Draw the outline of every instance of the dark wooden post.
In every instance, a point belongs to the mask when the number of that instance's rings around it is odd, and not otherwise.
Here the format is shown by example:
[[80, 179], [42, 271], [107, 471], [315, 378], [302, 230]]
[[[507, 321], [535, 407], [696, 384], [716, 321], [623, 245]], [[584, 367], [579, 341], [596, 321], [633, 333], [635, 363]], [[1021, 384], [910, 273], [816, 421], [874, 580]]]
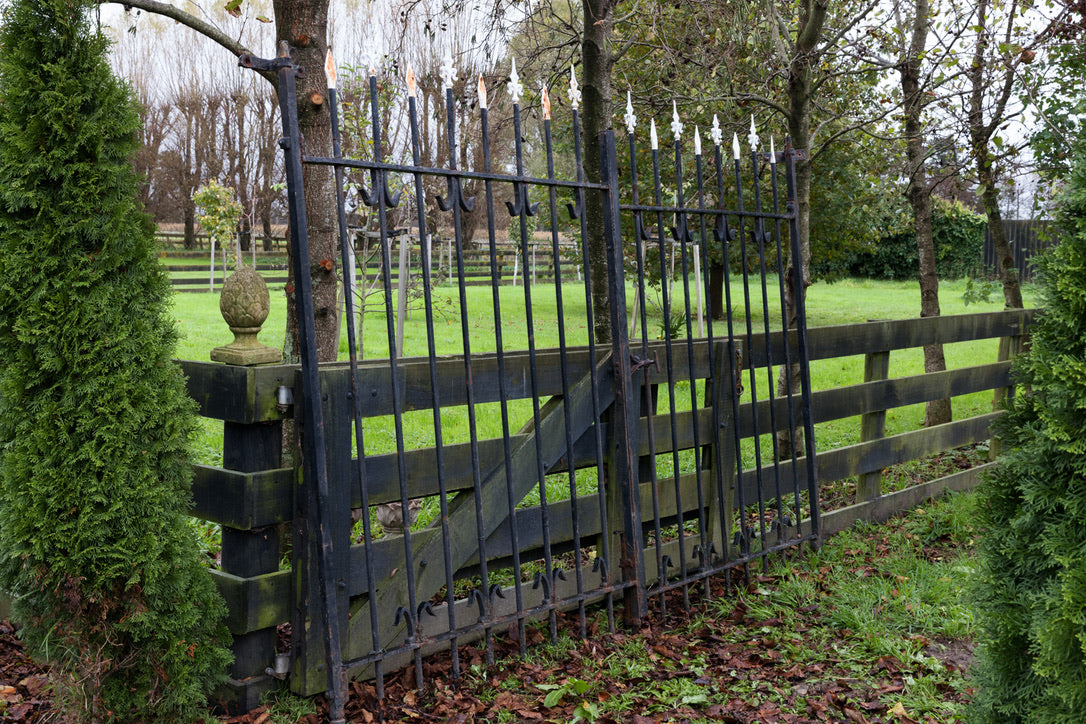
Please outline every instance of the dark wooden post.
[[[248, 711], [260, 705], [261, 699], [266, 692], [278, 686], [278, 682], [264, 673], [266, 669], [274, 666], [278, 630], [274, 627], [233, 636], [234, 663], [230, 675], [237, 698], [234, 704], [240, 712]], [[243, 472], [254, 472], [279, 468], [281, 459], [282, 423], [278, 421], [248, 424], [226, 421], [224, 425], [223, 468]], [[278, 571], [280, 545], [277, 528], [273, 526], [248, 530], [241, 530], [223, 526], [221, 567], [224, 572], [244, 579]]]
[[[890, 351], [880, 351], [865, 354], [864, 382], [885, 381], [888, 377]], [[882, 495], [883, 472], [879, 470], [863, 473], [858, 478], [856, 498], [857, 503], [874, 500]], [[881, 439], [885, 432], [886, 411], [884, 409], [866, 412], [861, 417], [861, 427], [860, 442], [866, 442]]]
[[[1026, 335], [1015, 335], [1000, 338], [997, 361], [1004, 362], [1013, 360], [1024, 348]], [[1013, 396], [1015, 387], [1013, 386], [994, 389], [993, 410], [999, 410], [1007, 399]], [[1000, 441], [993, 436], [990, 441], [989, 456], [990, 460], [995, 460], [1000, 454]]]

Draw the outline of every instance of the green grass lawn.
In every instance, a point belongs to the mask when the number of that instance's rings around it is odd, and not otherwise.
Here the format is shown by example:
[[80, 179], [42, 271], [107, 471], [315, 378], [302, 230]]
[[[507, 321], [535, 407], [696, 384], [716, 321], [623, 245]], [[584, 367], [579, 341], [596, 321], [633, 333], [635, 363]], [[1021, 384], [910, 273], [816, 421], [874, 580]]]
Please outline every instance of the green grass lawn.
[[[817, 283], [808, 292], [808, 315], [810, 327], [855, 323], [873, 319], [899, 319], [919, 316], [918, 283], [845, 280], [833, 284]], [[570, 345], [587, 344], [588, 336], [583, 285], [568, 282], [562, 286], [564, 321], [559, 325], [555, 286], [542, 284], [528, 288], [532, 300], [534, 339], [537, 350], [558, 346], [560, 325]], [[232, 336], [218, 311], [218, 293], [175, 293], [174, 311], [182, 336], [177, 355], [182, 359], [208, 360], [211, 348], [232, 342]], [[456, 288], [446, 284], [434, 289], [435, 345], [437, 354], [456, 354], [463, 351], [460, 305]], [[469, 343], [474, 354], [496, 349], [495, 319], [491, 287], [470, 287], [466, 289]], [[525, 349], [528, 343], [525, 288], [504, 285], [499, 291], [503, 345], [506, 350]], [[812, 387], [819, 390], [863, 382], [863, 356], [855, 356], [812, 362]], [[381, 293], [368, 296], [362, 342], [366, 359], [388, 356], [387, 325]], [[945, 352], [950, 369], [996, 360], [998, 339], [947, 345]], [[822, 423], [815, 432], [818, 448], [824, 450], [859, 442], [859, 418]], [[425, 317], [420, 300], [414, 300], [405, 325], [404, 356], [424, 356], [427, 352]], [[941, 298], [944, 315], [1000, 310], [1002, 300], [966, 306], [962, 298], [965, 281], [942, 283]], [[271, 285], [272, 309], [260, 338], [268, 345], [281, 346], [286, 314], [281, 285]], [[920, 428], [923, 418], [922, 404], [888, 411], [886, 425], [887, 435]], [[418, 411], [405, 417], [408, 446], [433, 444], [432, 414]], [[923, 367], [922, 349], [892, 352], [890, 366], [890, 377], [922, 374]], [[443, 432], [448, 443], [469, 440], [466, 410], [457, 407], [443, 412]], [[954, 400], [956, 418], [964, 418], [991, 410], [991, 393], [977, 393]], [[395, 450], [395, 440], [390, 422], [377, 420], [367, 424], [373, 453]], [[500, 436], [501, 432], [497, 405], [483, 405], [478, 411], [480, 437]], [[202, 462], [217, 463], [215, 432], [222, 424], [206, 421], [207, 433], [198, 444]], [[650, 302], [649, 336], [656, 339], [663, 318], [657, 304]], [[532, 414], [529, 401], [515, 401], [511, 406], [513, 421], [526, 419]], [[765, 369], [756, 375], [759, 399], [765, 399], [772, 376]], [[683, 382], [676, 391], [678, 408], [689, 408], [689, 390]], [[746, 329], [742, 306], [735, 306], [737, 334]], [[741, 301], [741, 279], [732, 279], [734, 297]], [[340, 359], [347, 357], [346, 331], [341, 338]], [[756, 332], [764, 324], [759, 313], [750, 319]], [[724, 325], [718, 322], [713, 328], [716, 335], [724, 333]], [[1032, 299], [1032, 290], [1026, 289], [1027, 306]], [[628, 291], [632, 309], [633, 290]]]

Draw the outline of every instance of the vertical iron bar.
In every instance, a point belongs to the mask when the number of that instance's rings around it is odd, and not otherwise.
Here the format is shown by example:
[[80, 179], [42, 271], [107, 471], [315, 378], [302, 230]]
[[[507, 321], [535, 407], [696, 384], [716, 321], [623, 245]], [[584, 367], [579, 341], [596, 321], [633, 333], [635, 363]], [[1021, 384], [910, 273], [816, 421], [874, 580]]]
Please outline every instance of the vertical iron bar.
[[[663, 549], [661, 516], [659, 502], [659, 484], [657, 471], [654, 416], [656, 412], [656, 397], [651, 380], [647, 363], [642, 372], [641, 397], [641, 410], [647, 421], [648, 465], [639, 467], [639, 474], [648, 467], [652, 497], [654, 550], [660, 584], [664, 583], [666, 571]], [[634, 216], [634, 234], [636, 247], [637, 303], [641, 331], [640, 336], [642, 358], [646, 363], [649, 358], [645, 263], [643, 251], [643, 217], [638, 210]], [[628, 136], [632, 199], [632, 205], [640, 205], [635, 136], [631, 131]], [[661, 613], [667, 614], [666, 589], [661, 584], [658, 604]]]
[[[664, 337], [671, 437], [671, 448], [673, 485], [675, 493], [676, 516], [677, 520], [680, 575], [684, 609], [689, 609], [689, 591], [686, 583], [687, 573], [683, 508], [681, 489], [681, 467], [678, 446], [678, 440], [673, 349], [671, 337], [671, 309], [669, 287], [671, 280], [670, 268], [666, 261], [666, 252], [663, 213], [657, 210], [657, 236], [659, 253], [662, 303], [664, 322]], [[652, 154], [654, 178], [654, 195], [656, 207], [662, 207], [662, 186], [658, 151], [654, 149]], [[676, 141], [675, 148], [677, 170], [680, 156], [678, 141]], [[666, 569], [661, 574], [661, 584], [666, 584]]]
[[[396, 446], [398, 479], [403, 526], [404, 568], [408, 590], [408, 634], [406, 642], [413, 652], [415, 667], [416, 688], [422, 688], [424, 684], [420, 643], [417, 639], [418, 626], [417, 621], [418, 612], [405, 458], [402, 387], [399, 358], [396, 349], [396, 322], [393, 315], [391, 261], [387, 223], [387, 182], [386, 171], [376, 168], [371, 171], [371, 189], [374, 197], [370, 202], [377, 208], [387, 336]], [[383, 158], [376, 75], [369, 75], [369, 92], [374, 162], [381, 165]]]
[[[774, 364], [770, 336], [771, 328], [769, 314], [770, 310], [768, 296], [768, 270], [765, 257], [765, 231], [760, 186], [759, 154], [754, 154], [754, 166], [753, 187], [756, 216], [754, 222], [754, 235], [758, 245], [762, 295], [764, 346], [766, 354], [767, 396], [769, 403], [771, 440], [774, 475], [774, 491], [776, 503], [776, 512], [775, 527], [780, 530], [783, 538], [783, 494], [781, 486], [781, 479], [779, 445], [777, 434], [776, 395], [774, 375]], [[787, 337], [787, 320], [783, 320], [784, 336]], [[763, 559], [763, 565], [768, 567], [768, 560]]]
[[[473, 418], [474, 387], [470, 350], [468, 313], [463, 262], [463, 233], [461, 212], [465, 204], [460, 176], [448, 176], [449, 203], [453, 216], [455, 243], [459, 276], [458, 282], [461, 311], [461, 325], [465, 372], [465, 383], [469, 407], [469, 415]], [[455, 617], [454, 573], [452, 569], [448, 517], [448, 493], [441, 480], [442, 474], [439, 469], [440, 507], [442, 533], [445, 544], [443, 548], [446, 570], [446, 587], [450, 630], [456, 630]], [[458, 170], [456, 158], [457, 150], [455, 104], [452, 87], [445, 91], [449, 168], [454, 172]], [[459, 678], [459, 654], [455, 637], [450, 640], [451, 671], [454, 682]], [[437, 386], [435, 350], [431, 349], [431, 362], [433, 373], [432, 385]], [[480, 562], [485, 569], [485, 540], [479, 552]], [[440, 412], [435, 410], [435, 423], [440, 430]], [[481, 527], [482, 520], [477, 509], [476, 523]], [[480, 486], [475, 486], [477, 508], [480, 502], [477, 496]], [[472, 451], [477, 455], [477, 446], [473, 446]], [[473, 477], [475, 472], [473, 459]], [[443, 463], [439, 460], [439, 468]]]
[[[746, 223], [744, 212], [740, 160], [738, 156], [734, 159], [734, 171], [737, 199], [738, 223], [739, 227], [737, 233], [740, 240], [740, 262], [744, 288], [746, 333], [746, 362], [750, 369], [753, 440], [755, 455], [755, 473], [757, 484], [757, 494], [759, 507], [762, 502], [762, 474], [761, 469], [760, 432], [757, 408], [757, 394], [754, 386], [755, 382], [753, 364], [749, 293], [749, 284], [747, 266], [745, 233]], [[744, 555], [748, 557], [752, 548], [750, 539], [752, 532], [746, 522], [747, 513], [744, 504], [740, 506], [740, 518], [743, 522], [742, 529], [742, 543]], [[741, 474], [736, 488], [742, 492], [744, 486]]]
[[603, 185], [604, 233], [607, 250], [611, 333], [614, 376], [613, 437], [616, 478], [611, 484], [621, 486], [625, 530], [622, 542], [620, 566], [628, 585], [624, 590], [624, 616], [628, 625], [638, 625], [647, 612], [644, 593], [645, 579], [640, 506], [640, 495], [636, 467], [633, 458], [637, 449], [636, 440], [638, 413], [632, 399], [632, 376], [626, 325], [625, 289], [619, 208], [617, 159], [614, 131], [605, 131], [600, 138], [601, 168]]
[[[531, 261], [527, 228], [527, 216], [536, 214], [531, 204], [527, 187], [524, 182], [524, 170], [520, 110], [519, 103], [514, 102], [513, 110], [516, 175], [519, 181], [514, 184], [515, 203], [518, 208], [523, 273], [524, 282], [522, 286], [525, 302], [525, 318], [529, 356], [530, 386], [532, 401], [532, 415], [536, 456], [536, 471], [540, 497], [540, 508], [543, 539], [544, 572], [547, 582], [544, 586], [544, 597], [551, 599], [543, 602], [548, 607], [550, 630], [552, 642], [557, 643], [557, 622], [553, 588], [550, 584], [554, 579], [545, 470], [544, 466], [542, 442], [539, 432], [542, 428], [538, 386], [538, 376], [534, 320], [532, 304], [532, 286], [528, 281], [529, 265]], [[512, 524], [515, 518], [509, 518]]]
[[[785, 293], [785, 258], [782, 246], [781, 220], [776, 218], [774, 234], [778, 260], [777, 269], [779, 296], [783, 330], [784, 362], [788, 371], [788, 382], [786, 389], [789, 433], [793, 443], [791, 447], [792, 483], [795, 511], [794, 527], [796, 536], [802, 536], [802, 509], [797, 448], [795, 444], [795, 433], [797, 427], [794, 394], [791, 382], [793, 361], [789, 331], [787, 305]], [[775, 155], [771, 162], [772, 200], [773, 214], [780, 214], [780, 208], [777, 165]]]
[[[279, 67], [280, 107], [287, 136], [281, 142], [285, 151], [292, 253], [294, 261], [301, 366], [308, 402], [304, 406], [305, 413], [302, 441], [306, 476], [317, 493], [317, 533], [321, 550], [318, 559], [318, 578], [324, 625], [330, 720], [335, 724], [344, 722], [344, 700], [346, 693], [346, 678], [343, 670], [331, 532], [327, 518], [329, 493], [320, 381], [309, 258], [308, 231], [303, 187], [302, 150], [296, 103], [295, 68], [288, 60]], [[289, 47], [284, 40], [279, 47], [279, 59], [289, 59]]]
[[[689, 275], [688, 241], [690, 237], [686, 212], [683, 182], [681, 151], [680, 142], [675, 140], [677, 189], [676, 194], [676, 205], [679, 210], [676, 215], [676, 226], [678, 241], [680, 248], [684, 296], [684, 310], [686, 317], [686, 340], [691, 410], [691, 417], [693, 424], [695, 481], [698, 506], [699, 538], [700, 549], [704, 555], [707, 547], [705, 516], [704, 484], [702, 473], [702, 452], [699, 427], [697, 423], [698, 411], [693, 338], [693, 321]], [[701, 564], [704, 569], [707, 559], [704, 559]], [[701, 163], [699, 154], [697, 163]]]
[[[717, 391], [722, 382], [716, 375], [716, 349], [711, 298], [709, 243], [707, 235], [703, 155], [699, 153], [695, 155], [695, 170], [698, 193], [698, 210], [701, 263], [703, 278], [703, 295], [708, 311], [706, 315], [706, 337], [709, 371], [706, 381], [704, 400], [710, 407], [714, 433], [712, 447], [714, 457], [712, 464], [718, 504], [723, 510], [725, 498], [722, 451], [717, 443], [719, 431], [723, 424], [720, 412], [715, 403], [719, 398]], [[713, 566], [714, 542], [703, 532], [703, 539], [708, 541], [703, 551], [703, 568], [707, 570]], [[708, 598], [713, 593], [708, 578], [706, 578], [705, 594]], [[712, 511], [708, 511], [702, 521], [703, 526], [709, 526]]]
[[[466, 384], [468, 424], [473, 486], [472, 492], [476, 518], [476, 529], [480, 575], [480, 589], [478, 594], [481, 605], [480, 621], [492, 619], [492, 607], [488, 593], [490, 585], [486, 540], [487, 536], [484, 525], [486, 513], [483, 509], [481, 494], [483, 484], [481, 471], [472, 356], [467, 308], [465, 268], [463, 263], [462, 224], [460, 213], [466, 200], [462, 198], [462, 188], [459, 178], [449, 180], [456, 183], [456, 197], [451, 199], [456, 205], [454, 213], [454, 233], [456, 241], [459, 300], [461, 311], [461, 332]], [[450, 169], [456, 170], [455, 130], [452, 112], [452, 91], [448, 90], [449, 112]], [[488, 662], [493, 656], [493, 640], [490, 628], [486, 626], [484, 633]], [[420, 229], [425, 217], [425, 209], [420, 205], [418, 210]], [[413, 129], [413, 137], [418, 138], [417, 117]], [[419, 155], [415, 155], [414, 164], [419, 165]], [[421, 152], [421, 145], [416, 143], [417, 154]], [[450, 609], [453, 600], [450, 593]], [[453, 645], [455, 652], [455, 639]]]
[[[741, 437], [739, 429], [739, 385], [741, 381], [741, 370], [736, 369], [738, 349], [736, 350], [730, 278], [729, 246], [734, 234], [729, 227], [727, 214], [722, 213], [719, 217], [720, 231], [717, 239], [721, 246], [727, 334], [727, 347], [728, 363], [726, 367], [731, 376], [726, 382], [730, 387], [730, 396], [732, 407], [732, 434], [736, 468], [735, 499], [740, 512], [745, 508], [745, 496], [743, 488], [743, 467]], [[714, 142], [715, 150], [717, 197], [717, 208], [723, 210], [725, 203], [725, 194], [723, 176], [723, 159], [720, 145]], [[721, 515], [722, 531], [732, 530], [730, 517], [733, 513], [722, 506]], [[740, 550], [747, 535], [745, 519], [741, 514], [738, 534], [740, 541]], [[744, 563], [744, 574], [749, 583], [749, 567]], [[724, 544], [726, 548], [732, 545], [731, 541], [725, 539]], [[727, 558], [727, 549], [721, 553]], [[730, 591], [730, 576], [727, 580]]]
[[[595, 564], [601, 574], [601, 583], [608, 583], [611, 560], [609, 520], [607, 505], [602, 412], [599, 396], [599, 383], [597, 369], [597, 349], [595, 337], [595, 314], [599, 311], [594, 309], [591, 285], [592, 274], [589, 250], [587, 245], [586, 196], [584, 185], [585, 181], [580, 121], [578, 109], [575, 104], [572, 113], [575, 165], [578, 186], [575, 190], [575, 211], [580, 224], [580, 235], [587, 324], [592, 406], [597, 478], [597, 498], [599, 502], [601, 531]], [[614, 595], [609, 591], [605, 596], [609, 632], [615, 630], [614, 615]]]
[[[526, 642], [524, 616], [523, 586], [521, 579], [521, 565], [518, 527], [514, 524], [517, 504], [512, 478], [511, 432], [508, 407], [509, 396], [508, 383], [505, 371], [505, 358], [501, 304], [500, 299], [501, 273], [497, 264], [497, 254], [493, 186], [489, 178], [484, 181], [487, 210], [488, 241], [490, 258], [491, 284], [499, 394], [506, 490], [507, 494], [507, 518], [510, 522], [509, 528], [513, 567], [514, 592], [517, 613], [518, 641], [521, 655], [526, 654]], [[491, 147], [489, 135], [488, 112], [487, 107], [481, 107], [482, 146], [484, 161], [484, 172], [491, 173]], [[492, 604], [493, 591], [488, 589], [485, 593], [488, 606]]]
[[792, 280], [797, 316], [797, 331], [801, 370], [801, 384], [803, 407], [808, 492], [812, 531], [815, 536], [815, 546], [821, 545], [820, 507], [815, 456], [816, 452], [811, 402], [810, 365], [805, 304], [806, 290], [803, 274], [803, 256], [798, 224], [798, 205], [796, 197], [795, 163], [799, 154], [787, 139], [785, 151], [788, 197], [787, 206], [791, 215], [790, 230], [793, 261], [792, 266]]
[[[370, 601], [376, 600], [376, 585], [374, 574], [372, 523], [369, 514], [369, 497], [362, 418], [362, 398], [359, 385], [357, 336], [355, 326], [355, 301], [350, 290], [345, 290], [345, 305], [354, 432], [357, 451], [357, 471], [362, 510], [364, 553], [366, 564], [366, 589]], [[337, 164], [334, 168], [336, 187], [336, 197], [340, 242], [341, 262], [345, 270], [352, 264], [352, 258], [348, 251], [349, 239], [345, 208], [343, 167]], [[329, 87], [329, 103], [333, 145], [333, 156], [337, 159], [342, 158], [341, 136], [336, 89]], [[369, 613], [372, 645], [370, 654], [380, 650], [380, 631], [376, 607], [369, 606]], [[384, 684], [383, 659], [375, 659], [374, 666], [376, 699], [382, 703], [384, 698]]]
[[[556, 304], [557, 308], [562, 399], [568, 402], [563, 405], [567, 462], [573, 537], [575, 582], [578, 598], [578, 617], [581, 638], [587, 637], [587, 628], [584, 598], [584, 584], [581, 556], [582, 552], [576, 464], [569, 398], [569, 376], [565, 327], [565, 316], [562, 289], [562, 272], [559, 245], [556, 195], [553, 183], [556, 177], [552, 143], [550, 112], [544, 115], [544, 136], [547, 164], [548, 194]], [[552, 579], [552, 588], [556, 582]]]

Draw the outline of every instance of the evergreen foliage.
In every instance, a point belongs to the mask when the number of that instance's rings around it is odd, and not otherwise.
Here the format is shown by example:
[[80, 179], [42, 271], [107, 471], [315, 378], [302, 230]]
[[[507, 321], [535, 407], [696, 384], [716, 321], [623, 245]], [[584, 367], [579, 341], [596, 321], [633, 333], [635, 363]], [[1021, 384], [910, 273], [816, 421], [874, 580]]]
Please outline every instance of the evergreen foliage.
[[[985, 217], [972, 212], [959, 202], [932, 197], [932, 227], [937, 272], [940, 279], [958, 279], [966, 276], [981, 261], [986, 223]], [[857, 253], [851, 264], [850, 274], [857, 277], [890, 279], [917, 279], [919, 264], [915, 232], [910, 228], [892, 228], [880, 238], [872, 249]]]
[[151, 225], [138, 206], [137, 182], [130, 160], [137, 147], [138, 116], [130, 91], [113, 77], [106, 61], [106, 41], [91, 31], [87, 18], [88, 0], [13, 0], [4, 11], [0, 43], [0, 325], [0, 587], [17, 597], [15, 612], [30, 650], [54, 663], [66, 678], [69, 713], [94, 721], [157, 721], [181, 719], [202, 703], [229, 663], [224, 607], [199, 556], [194, 533], [186, 518], [191, 472], [186, 458], [195, 413], [172, 357], [177, 335], [168, 311], [169, 282], [155, 260]]
[[979, 690], [973, 713], [976, 722], [1063, 722], [1070, 724], [1086, 720], [1086, 434], [1086, 161], [1079, 143], [1077, 166], [1072, 172], [1057, 219], [1063, 241], [1044, 256], [1040, 264], [1044, 314], [1033, 329], [1030, 349], [1016, 365], [1024, 391], [1014, 398], [996, 430], [1005, 448], [999, 468], [982, 483], [982, 519], [981, 564], [975, 594], [981, 634], [977, 680]]

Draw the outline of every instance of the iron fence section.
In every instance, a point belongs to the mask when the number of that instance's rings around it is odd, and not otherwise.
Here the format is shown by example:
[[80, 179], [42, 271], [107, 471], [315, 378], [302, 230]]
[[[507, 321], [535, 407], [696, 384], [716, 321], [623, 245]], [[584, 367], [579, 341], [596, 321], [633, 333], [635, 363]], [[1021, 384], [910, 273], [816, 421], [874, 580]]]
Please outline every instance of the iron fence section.
[[[285, 48], [275, 61], [245, 60], [251, 67], [276, 69], [280, 77], [300, 327], [312, 335], [301, 164], [334, 172], [343, 269], [354, 266], [346, 209], [347, 177], [377, 219], [386, 359], [366, 361], [360, 353], [358, 299], [346, 295], [348, 365], [321, 369], [311, 341], [302, 345], [302, 371], [295, 386], [305, 461], [297, 506], [310, 520], [295, 531], [294, 689], [305, 694], [329, 688], [332, 720], [342, 719], [345, 674], [373, 676], [380, 699], [387, 667], [413, 661], [418, 685], [423, 685], [423, 652], [446, 647], [454, 679], [462, 672], [458, 645], [480, 637], [491, 661], [493, 637], [511, 632], [526, 650], [526, 621], [542, 618], [556, 641], [558, 611], [575, 610], [581, 636], [587, 635], [590, 602], [603, 601], [607, 629], [614, 629], [617, 596], [626, 622], [637, 622], [651, 605], [666, 609], [671, 591], [688, 608], [691, 588], [728, 569], [744, 570], [773, 552], [819, 538], [819, 518], [802, 280], [787, 260], [800, 258], [793, 168], [802, 151], [738, 154], [723, 158], [719, 128], [712, 131], [713, 152], [707, 160], [696, 131], [693, 173], [683, 170], [682, 124], [674, 117], [672, 154], [660, 153], [654, 125], [647, 155], [630, 122], [624, 179], [613, 131], [598, 138], [602, 178], [586, 179], [577, 103], [572, 107], [573, 170], [568, 179], [557, 174], [548, 101], [540, 135], [547, 175], [531, 177], [526, 170], [521, 108], [514, 98], [512, 161], [494, 168], [485, 91], [480, 91], [482, 167], [460, 169], [454, 93], [446, 89], [445, 167], [421, 165], [418, 113], [413, 91], [407, 93], [411, 165], [386, 162], [376, 76], [369, 76], [370, 158], [343, 158], [334, 88], [328, 93], [333, 125], [333, 157], [302, 157], [293, 97], [293, 71]], [[419, 240], [430, 239], [426, 189], [436, 179], [445, 189], [436, 199], [458, 272], [451, 307], [459, 328], [448, 341], [428, 248], [420, 256], [426, 354], [416, 359], [402, 356], [402, 305], [395, 304], [388, 211], [411, 201]], [[508, 194], [503, 214], [518, 228], [521, 268], [531, 261], [529, 218], [549, 220], [551, 284], [522, 283], [515, 298], [501, 286], [497, 201]], [[485, 203], [490, 295], [473, 294], [466, 283], [463, 214]], [[592, 237], [606, 247], [606, 308], [594, 283]], [[562, 247], [561, 224], [578, 240], [579, 257], [571, 261]], [[739, 399], [750, 396], [751, 429], [739, 430]], [[602, 229], [591, 228], [586, 210], [591, 202], [603, 209]], [[702, 313], [715, 297], [723, 297], [724, 318]], [[390, 178], [409, 180], [407, 197], [391, 191]], [[468, 178], [482, 183], [482, 199], [463, 192]], [[770, 349], [771, 332], [788, 331], [790, 319], [796, 328]], [[758, 471], [754, 488], [739, 483], [749, 467]], [[580, 264], [579, 282], [561, 272], [570, 263]], [[754, 354], [768, 359], [761, 376], [749, 361]], [[758, 399], [768, 399], [770, 421], [760, 420]], [[601, 325], [611, 330], [606, 344], [595, 339]], [[639, 158], [652, 167], [643, 181]], [[449, 428], [453, 414], [467, 424]], [[540, 347], [541, 331], [554, 347]]]

